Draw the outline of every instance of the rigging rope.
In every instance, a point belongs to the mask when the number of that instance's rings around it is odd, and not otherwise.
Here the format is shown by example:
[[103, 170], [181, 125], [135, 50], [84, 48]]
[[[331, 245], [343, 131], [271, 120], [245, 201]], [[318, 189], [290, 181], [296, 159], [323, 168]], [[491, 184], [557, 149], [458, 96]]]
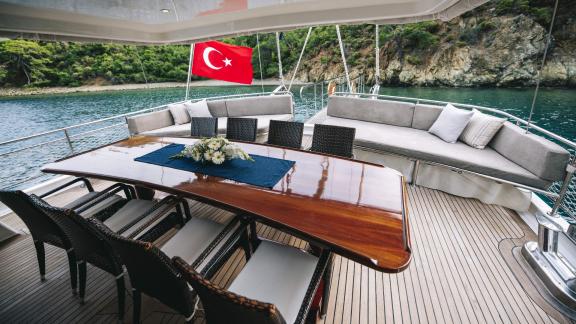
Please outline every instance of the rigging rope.
[[280, 41], [279, 32], [276, 32], [275, 34], [276, 38], [277, 54], [278, 58], [279, 76], [280, 77], [281, 85], [285, 87], [285, 85], [283, 75], [282, 61], [281, 58]]
[[531, 108], [527, 124], [526, 125], [526, 133], [528, 133], [531, 125], [535, 107], [539, 91], [540, 85], [540, 76], [545, 64], [552, 35], [552, 32], [555, 21], [559, 1], [556, 0], [550, 25], [548, 33], [545, 47], [541, 64], [536, 76], [536, 84], [534, 93], [531, 105]]
[[308, 32], [303, 45], [302, 49], [295, 68], [290, 82], [288, 87], [288, 91], [290, 91], [292, 85], [295, 79], [302, 58], [308, 41], [312, 31], [312, 27], [309, 27]]
[[262, 93], [264, 93], [263, 75], [262, 66], [261, 55], [259, 38], [259, 34], [257, 32], [256, 35], [257, 44], [258, 56], [259, 64], [260, 76]]
[[344, 48], [341, 36], [339, 25], [335, 25], [336, 27], [337, 35], [342, 58], [345, 71], [346, 80], [347, 80], [348, 91], [351, 92], [352, 90], [351, 83], [350, 79], [344, 51]]

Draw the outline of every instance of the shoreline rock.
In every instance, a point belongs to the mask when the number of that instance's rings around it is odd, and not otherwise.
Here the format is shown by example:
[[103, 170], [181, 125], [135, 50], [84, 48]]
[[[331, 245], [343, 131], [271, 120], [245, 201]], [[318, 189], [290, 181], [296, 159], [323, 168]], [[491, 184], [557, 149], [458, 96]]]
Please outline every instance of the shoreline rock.
[[[87, 85], [76, 87], [56, 87], [34, 88], [0, 88], [0, 98], [5, 97], [33, 96], [40, 95], [65, 94], [74, 93], [96, 92], [115, 91], [140, 90], [153, 89], [176, 88], [182, 88], [186, 87], [186, 83], [172, 82], [164, 82], [162, 83], [136, 84], [102, 85]], [[245, 86], [243, 85], [213, 80], [203, 80], [199, 81], [194, 81], [190, 83], [190, 87], [231, 86]], [[280, 84], [278, 80], [270, 79], [266, 79], [261, 82], [257, 80], [250, 86], [257, 87], [263, 85], [267, 86]], [[305, 82], [295, 81], [295, 84], [302, 84]]]

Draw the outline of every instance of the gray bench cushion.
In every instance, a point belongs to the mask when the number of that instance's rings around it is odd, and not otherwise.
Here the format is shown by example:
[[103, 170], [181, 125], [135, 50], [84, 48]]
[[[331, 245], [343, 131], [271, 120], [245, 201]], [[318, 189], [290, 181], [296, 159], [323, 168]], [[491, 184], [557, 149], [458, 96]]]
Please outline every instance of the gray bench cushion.
[[488, 147], [482, 150], [473, 148], [463, 143], [459, 142], [453, 144], [444, 142], [439, 138], [423, 130], [359, 121], [329, 117], [322, 123], [334, 125], [352, 127], [356, 128], [356, 137], [355, 144], [369, 148], [375, 149], [428, 161], [435, 162], [502, 179], [539, 188], [546, 188], [551, 182], [539, 178], [524, 168], [504, 157], [494, 150]]
[[429, 105], [421, 104], [416, 104], [415, 106], [414, 115], [411, 127], [416, 129], [425, 130], [429, 130], [440, 114], [443, 108], [442, 106]]
[[259, 115], [269, 115], [292, 114], [292, 95], [275, 95], [273, 96], [265, 96], [231, 99], [226, 100], [226, 106], [228, 117], [239, 117]]
[[[127, 202], [124, 206], [108, 219], [104, 221], [105, 225], [115, 232], [119, 231], [124, 227], [132, 223], [153, 207], [156, 203], [155, 201], [132, 199]], [[130, 236], [135, 231], [149, 222], [163, 211], [163, 208], [161, 208], [139, 221], [124, 231], [119, 233], [120, 234], [126, 237]]]
[[[191, 126], [188, 122], [188, 124], [174, 125], [166, 127], [145, 132], [142, 133], [142, 135], [154, 136], [177, 137], [185, 137], [190, 136], [191, 132]], [[268, 132], [269, 124], [270, 120], [279, 120], [288, 121], [292, 120], [293, 115], [288, 114], [284, 115], [270, 115], [248, 116], [243, 117], [250, 118], [258, 118], [258, 133], [263, 134]], [[218, 119], [218, 134], [226, 134], [227, 117], [222, 117]]]
[[327, 116], [380, 123], [391, 125], [407, 127], [411, 127], [414, 113], [414, 103], [399, 102], [383, 100], [366, 99], [347, 97], [333, 96], [328, 99]]
[[128, 128], [131, 134], [137, 134], [152, 130], [167, 127], [175, 124], [170, 111], [167, 109], [159, 111], [152, 112], [130, 117], [127, 118]]
[[254, 254], [231, 285], [228, 290], [240, 295], [263, 302], [272, 303], [277, 307], [287, 323], [294, 323], [296, 319], [318, 261], [317, 257], [305, 253], [293, 247], [266, 241], [262, 241]]
[[528, 133], [524, 130], [517, 126], [507, 122], [504, 125], [489, 144], [493, 149], [510, 160], [520, 165], [541, 178], [551, 181], [555, 181], [562, 180], [566, 173], [566, 167], [570, 157], [569, 152], [560, 146], [548, 140], [536, 135]]
[[213, 101], [207, 101], [209, 111], [213, 117], [227, 117], [226, 100], [215, 100]]

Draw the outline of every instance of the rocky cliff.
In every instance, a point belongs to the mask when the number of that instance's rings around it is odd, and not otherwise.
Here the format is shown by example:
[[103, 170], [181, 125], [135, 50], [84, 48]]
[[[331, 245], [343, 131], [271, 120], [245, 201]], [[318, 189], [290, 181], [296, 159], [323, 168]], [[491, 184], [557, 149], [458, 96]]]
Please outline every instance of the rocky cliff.
[[[385, 27], [381, 33], [380, 72], [382, 84], [406, 86], [450, 86], [461, 87], [488, 86], [509, 87], [534, 85], [546, 46], [547, 32], [551, 18], [553, 1], [540, 1], [541, 7], [532, 7], [532, 11], [507, 7], [503, 10], [502, 5], [516, 4], [522, 0], [500, 0], [491, 2], [463, 16], [447, 22], [431, 22], [401, 26]], [[575, 6], [567, 0], [561, 3], [545, 65], [541, 75], [541, 84], [545, 86], [576, 87], [576, 27]], [[306, 81], [326, 79], [344, 73], [339, 52], [322, 50], [311, 55], [298, 77]], [[349, 36], [346, 44], [350, 70], [355, 75], [363, 73], [372, 81], [374, 76], [374, 41], [354, 46]], [[331, 55], [332, 59], [326, 62], [325, 55]]]

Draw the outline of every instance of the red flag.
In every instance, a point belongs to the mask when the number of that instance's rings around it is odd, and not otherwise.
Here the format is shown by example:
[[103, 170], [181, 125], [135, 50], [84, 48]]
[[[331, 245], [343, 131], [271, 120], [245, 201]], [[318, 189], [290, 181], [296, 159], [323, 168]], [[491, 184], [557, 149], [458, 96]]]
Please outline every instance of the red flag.
[[196, 75], [214, 79], [245, 84], [251, 84], [253, 79], [252, 56], [252, 49], [248, 47], [236, 46], [223, 43], [216, 41], [210, 41], [202, 43], [195, 44], [192, 73]]

